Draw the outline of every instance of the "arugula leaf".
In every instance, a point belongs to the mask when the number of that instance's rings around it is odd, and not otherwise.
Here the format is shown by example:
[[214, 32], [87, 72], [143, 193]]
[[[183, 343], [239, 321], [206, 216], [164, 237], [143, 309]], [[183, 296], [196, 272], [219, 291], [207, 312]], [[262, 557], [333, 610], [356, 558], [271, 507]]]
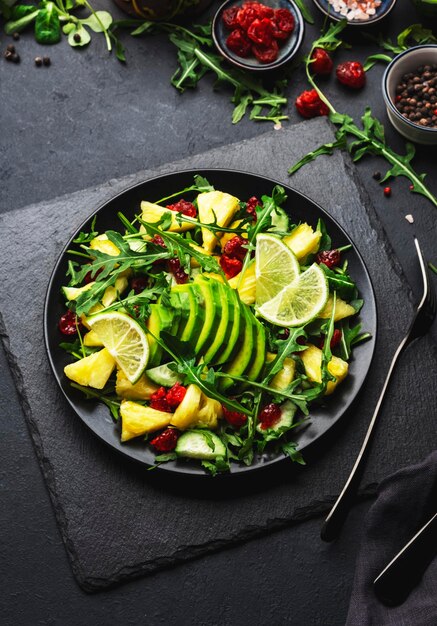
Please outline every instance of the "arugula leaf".
[[70, 385], [74, 388], [80, 391], [84, 394], [87, 399], [93, 400], [97, 399], [105, 404], [110, 410], [111, 414], [115, 421], [118, 421], [119, 417], [120, 417], [119, 410], [121, 402], [118, 396], [114, 396], [108, 395], [108, 391], [101, 391], [93, 389], [89, 387], [85, 387], [71, 381]]
[[323, 263], [319, 264], [323, 270], [328, 280], [330, 290], [338, 293], [339, 297], [346, 301], [353, 300], [356, 294], [356, 285], [349, 275], [337, 272], [329, 268]]
[[39, 13], [39, 9], [35, 9], [35, 6], [30, 6], [25, 9], [25, 5], [20, 5], [15, 7], [11, 15], [11, 19], [7, 21], [4, 27], [4, 30], [7, 35], [11, 35], [15, 32], [21, 32], [36, 19]]
[[323, 220], [320, 217], [318, 220], [316, 231], [319, 231], [321, 234], [319, 245], [319, 251], [324, 251], [332, 249], [332, 241], [327, 231], [326, 226]]
[[310, 24], [314, 24], [314, 19], [310, 10], [307, 6], [304, 0], [295, 0], [295, 3], [298, 7], [302, 14], [303, 19], [308, 23]]
[[428, 265], [429, 268], [436, 274], [437, 274], [437, 268], [433, 263], [429, 262]]
[[297, 449], [297, 444], [294, 442], [285, 442], [281, 444], [281, 449], [284, 454], [289, 456], [292, 461], [297, 463], [301, 465], [306, 465], [305, 461], [301, 453]]
[[155, 201], [155, 204], [162, 204], [169, 200], [186, 194], [192, 192], [202, 193], [207, 192], [214, 191], [214, 188], [209, 182], [206, 178], [199, 175], [194, 175], [194, 184], [183, 189], [177, 192], [165, 197]]
[[169, 461], [176, 460], [178, 455], [174, 452], [169, 452], [171, 453], [166, 453], [159, 455], [158, 454], [155, 458], [155, 462], [160, 463], [168, 462]]
[[217, 457], [214, 462], [210, 461], [202, 461], [201, 464], [206, 470], [210, 472], [212, 476], [216, 475], [220, 472], [229, 471], [230, 467], [229, 461], [223, 457]]
[[[385, 39], [381, 33], [377, 39], [371, 36], [367, 36], [378, 43], [380, 47], [396, 55], [408, 49], [413, 45], [433, 44], [437, 43], [437, 39], [431, 30], [426, 28], [421, 24], [416, 23], [409, 26], [402, 31], [397, 37], [395, 43], [389, 38]], [[364, 65], [365, 70], [369, 70], [378, 61], [389, 63], [394, 58], [386, 54], [374, 54], [367, 58]]]
[[85, 243], [89, 242], [93, 239], [98, 235], [98, 233], [95, 229], [96, 222], [97, 216], [95, 215], [92, 221], [90, 228], [90, 233], [88, 233], [81, 231], [78, 236], [73, 241], [73, 243]]

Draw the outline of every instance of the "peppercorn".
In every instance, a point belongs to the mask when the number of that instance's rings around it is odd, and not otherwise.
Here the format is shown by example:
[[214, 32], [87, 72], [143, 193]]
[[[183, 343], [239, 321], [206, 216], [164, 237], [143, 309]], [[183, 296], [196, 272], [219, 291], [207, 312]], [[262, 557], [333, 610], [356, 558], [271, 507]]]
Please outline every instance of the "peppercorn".
[[18, 32], [14, 32], [12, 35], [13, 39], [16, 41], [18, 41], [20, 38], [20, 34]]
[[12, 44], [8, 44], [6, 50], [12, 53], [15, 53], [16, 51], [15, 46]]
[[381, 178], [381, 173], [379, 171], [375, 171], [373, 175], [373, 178], [377, 181], [379, 181]]
[[385, 187], [384, 189], [384, 193], [385, 197], [390, 197], [392, 192], [391, 187]]
[[415, 124], [421, 126], [437, 128], [437, 120], [432, 119], [437, 116], [437, 110], [436, 106], [437, 100], [437, 91], [435, 87], [437, 84], [437, 70], [435, 66], [427, 65], [425, 66], [420, 66], [413, 72], [408, 73], [403, 76], [395, 89], [396, 95], [394, 99], [394, 103], [397, 109], [403, 117]]
[[75, 33], [73, 37], [73, 38], [76, 43], [80, 43], [81, 41], [81, 37], [79, 33]]
[[49, 66], [51, 65], [51, 61], [50, 57], [46, 56], [44, 56], [42, 60], [43, 61], [43, 65], [48, 67]]

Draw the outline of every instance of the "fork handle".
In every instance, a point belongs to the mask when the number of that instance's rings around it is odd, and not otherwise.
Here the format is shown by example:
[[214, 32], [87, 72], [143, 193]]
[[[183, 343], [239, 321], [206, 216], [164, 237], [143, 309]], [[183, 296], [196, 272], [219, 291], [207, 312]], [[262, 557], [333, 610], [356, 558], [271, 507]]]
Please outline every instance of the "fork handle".
[[349, 477], [336, 501], [326, 519], [321, 529], [321, 539], [329, 543], [338, 537], [355, 499], [365, 466], [370, 447], [372, 437], [376, 429], [377, 419], [393, 372], [398, 359], [409, 341], [408, 335], [399, 345], [394, 355], [391, 363], [381, 392], [359, 453]]

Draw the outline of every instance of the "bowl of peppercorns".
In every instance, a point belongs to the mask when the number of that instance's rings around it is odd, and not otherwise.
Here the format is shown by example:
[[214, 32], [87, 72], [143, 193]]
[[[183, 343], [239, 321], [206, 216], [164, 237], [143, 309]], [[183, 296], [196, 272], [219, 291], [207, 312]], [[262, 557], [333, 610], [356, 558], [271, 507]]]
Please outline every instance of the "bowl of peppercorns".
[[212, 33], [215, 44], [221, 55], [228, 61], [241, 69], [256, 71], [262, 71], [276, 69], [291, 60], [297, 52], [302, 42], [304, 34], [304, 22], [300, 11], [292, 0], [264, 0], [264, 3], [238, 0], [228, 0], [219, 9], [213, 18]]
[[385, 71], [382, 84], [384, 98], [389, 119], [398, 132], [411, 141], [422, 144], [437, 144], [437, 45], [423, 45], [411, 48], [395, 57]]

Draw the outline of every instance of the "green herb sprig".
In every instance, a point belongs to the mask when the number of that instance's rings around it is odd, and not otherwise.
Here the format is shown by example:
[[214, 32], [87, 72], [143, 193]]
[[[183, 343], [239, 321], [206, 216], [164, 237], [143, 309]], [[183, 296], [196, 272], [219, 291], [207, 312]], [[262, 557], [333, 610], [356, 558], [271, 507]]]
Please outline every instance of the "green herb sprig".
[[[412, 24], [402, 31], [397, 37], [395, 43], [389, 38], [384, 38], [381, 34], [376, 38], [371, 38], [383, 49], [395, 55], [399, 54], [407, 50], [413, 45], [436, 44], [437, 40], [432, 31], [426, 28], [421, 24]], [[366, 71], [372, 68], [378, 62], [390, 63], [393, 58], [390, 54], [378, 53], [369, 56], [364, 63], [364, 68]]]

